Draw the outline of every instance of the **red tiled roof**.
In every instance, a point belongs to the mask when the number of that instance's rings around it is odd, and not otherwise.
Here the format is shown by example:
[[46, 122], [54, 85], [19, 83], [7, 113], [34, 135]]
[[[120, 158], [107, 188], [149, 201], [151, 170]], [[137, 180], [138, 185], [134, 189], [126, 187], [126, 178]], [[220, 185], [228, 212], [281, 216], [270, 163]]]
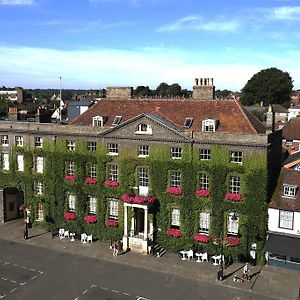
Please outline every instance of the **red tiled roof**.
[[[202, 121], [208, 118], [216, 119], [220, 122], [217, 131], [222, 132], [240, 133], [249, 134], [265, 133], [265, 127], [250, 113], [243, 108], [237, 100], [188, 100], [184, 99], [176, 100], [136, 100], [132, 99], [126, 100], [108, 100], [101, 100], [84, 113], [73, 120], [70, 124], [75, 125], [91, 126], [93, 116], [108, 116], [105, 126], [111, 126], [115, 116], [120, 115], [122, 116], [121, 124], [143, 113], [154, 113], [161, 116], [173, 124], [181, 130], [202, 131]], [[186, 118], [194, 118], [191, 128], [187, 129], [183, 126]]]
[[288, 123], [284, 126], [282, 133], [283, 139], [290, 140], [300, 140], [300, 117], [295, 117], [297, 118], [291, 118]]

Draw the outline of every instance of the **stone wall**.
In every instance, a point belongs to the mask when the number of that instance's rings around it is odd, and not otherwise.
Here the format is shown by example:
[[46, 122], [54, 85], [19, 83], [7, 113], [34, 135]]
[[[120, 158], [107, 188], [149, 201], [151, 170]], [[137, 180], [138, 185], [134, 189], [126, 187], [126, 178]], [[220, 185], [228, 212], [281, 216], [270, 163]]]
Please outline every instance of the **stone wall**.
[[106, 98], [111, 100], [115, 99], [117, 100], [124, 99], [128, 100], [128, 99], [132, 98], [133, 94], [133, 88], [131, 87], [107, 87], [106, 90]]

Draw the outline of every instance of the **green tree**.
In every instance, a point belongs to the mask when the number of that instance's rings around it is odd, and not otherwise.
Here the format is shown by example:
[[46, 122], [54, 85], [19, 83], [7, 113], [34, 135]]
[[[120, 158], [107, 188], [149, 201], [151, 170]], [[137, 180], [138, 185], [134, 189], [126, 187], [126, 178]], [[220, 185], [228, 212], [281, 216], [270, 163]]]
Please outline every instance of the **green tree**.
[[232, 91], [230, 91], [226, 89], [224, 90], [216, 90], [216, 98], [221, 99], [223, 99], [229, 96], [231, 92]]
[[263, 101], [264, 105], [273, 104], [280, 104], [290, 100], [290, 96], [293, 88], [292, 80], [289, 74], [280, 70], [276, 68], [268, 68], [270, 69], [265, 69], [253, 75], [252, 77], [246, 84], [242, 90], [241, 103], [244, 105], [252, 105]]
[[137, 87], [134, 91], [134, 96], [137, 97], [144, 97], [149, 96], [151, 95], [151, 91], [149, 87], [150, 86], [137, 86]]
[[166, 93], [167, 96], [173, 97], [178, 96], [182, 96], [182, 92], [181, 87], [179, 84], [175, 83], [171, 85], [170, 85], [167, 90]]
[[169, 87], [170, 86], [166, 83], [160, 83], [158, 87], [156, 89], [156, 95], [162, 97], [166, 97], [167, 95], [167, 91]]

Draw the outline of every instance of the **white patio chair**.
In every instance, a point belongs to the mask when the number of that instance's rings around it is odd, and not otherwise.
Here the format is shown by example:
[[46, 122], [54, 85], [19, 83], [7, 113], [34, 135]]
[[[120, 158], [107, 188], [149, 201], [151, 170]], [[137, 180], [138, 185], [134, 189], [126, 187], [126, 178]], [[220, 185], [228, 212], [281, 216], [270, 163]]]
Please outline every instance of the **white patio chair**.
[[81, 242], [83, 243], [87, 243], [87, 236], [84, 232], [82, 235], [81, 233]]
[[65, 230], [61, 228], [60, 230], [59, 228], [59, 238], [62, 239], [64, 238], [64, 232]]
[[[202, 256], [205, 254], [199, 253], [195, 253], [195, 255], [197, 258], [197, 262], [201, 262], [202, 260]], [[201, 259], [201, 260], [200, 261], [200, 259]]]
[[92, 243], [93, 242], [92, 235], [87, 235], [87, 241], [88, 243]]
[[186, 260], [187, 258], [186, 257], [187, 251], [183, 251], [185, 250], [181, 251], [180, 252], [180, 253], [182, 256], [181, 260]]
[[75, 232], [72, 232], [69, 234], [70, 236], [71, 241], [75, 241]]
[[202, 253], [201, 260], [201, 262], [207, 261], [208, 263], [208, 254], [206, 251], [203, 255]]
[[70, 238], [69, 237], [69, 230], [65, 230], [64, 233], [64, 237]]
[[193, 251], [194, 250], [191, 250], [187, 251], [187, 258], [189, 259], [193, 259], [194, 256]]
[[218, 265], [218, 256], [215, 255], [211, 257], [213, 261], [213, 265], [216, 266]]

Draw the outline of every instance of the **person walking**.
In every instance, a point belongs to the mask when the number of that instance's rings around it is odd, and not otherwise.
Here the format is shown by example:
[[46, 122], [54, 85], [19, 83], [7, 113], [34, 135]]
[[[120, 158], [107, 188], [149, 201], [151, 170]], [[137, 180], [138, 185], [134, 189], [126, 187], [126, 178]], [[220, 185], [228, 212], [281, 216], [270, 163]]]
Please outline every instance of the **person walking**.
[[28, 238], [28, 224], [29, 223], [25, 222], [24, 233], [24, 239], [27, 240]]
[[249, 283], [250, 279], [249, 275], [250, 271], [249, 268], [248, 263], [246, 263], [243, 269], [243, 273], [242, 280], [246, 279]]

